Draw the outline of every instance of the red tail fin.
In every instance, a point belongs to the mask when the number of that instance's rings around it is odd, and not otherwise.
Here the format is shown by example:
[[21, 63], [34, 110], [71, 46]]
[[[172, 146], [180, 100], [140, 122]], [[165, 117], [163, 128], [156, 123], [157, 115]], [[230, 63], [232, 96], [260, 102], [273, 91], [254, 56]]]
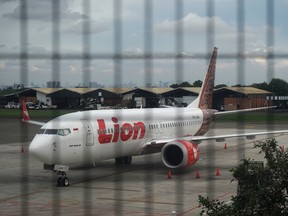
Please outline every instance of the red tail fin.
[[27, 110], [26, 103], [23, 99], [22, 104], [22, 120], [25, 121], [30, 121], [30, 117], [28, 111]]
[[215, 47], [212, 54], [210, 61], [209, 66], [204, 79], [203, 82], [199, 95], [196, 100], [194, 100], [190, 105], [189, 103], [188, 107], [206, 109], [211, 109], [212, 107], [212, 103], [214, 87], [215, 73], [216, 64], [217, 52], [218, 48]]

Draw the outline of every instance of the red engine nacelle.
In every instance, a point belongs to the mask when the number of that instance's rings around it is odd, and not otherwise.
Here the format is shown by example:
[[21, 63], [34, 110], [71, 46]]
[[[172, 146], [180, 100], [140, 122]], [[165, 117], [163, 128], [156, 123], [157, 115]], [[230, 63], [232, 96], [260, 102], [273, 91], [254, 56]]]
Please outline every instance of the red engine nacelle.
[[181, 168], [190, 166], [196, 163], [198, 160], [200, 156], [200, 151], [198, 147], [199, 146], [188, 141], [182, 140], [176, 140], [168, 143], [162, 148], [161, 154], [162, 160], [165, 165], [170, 168]]

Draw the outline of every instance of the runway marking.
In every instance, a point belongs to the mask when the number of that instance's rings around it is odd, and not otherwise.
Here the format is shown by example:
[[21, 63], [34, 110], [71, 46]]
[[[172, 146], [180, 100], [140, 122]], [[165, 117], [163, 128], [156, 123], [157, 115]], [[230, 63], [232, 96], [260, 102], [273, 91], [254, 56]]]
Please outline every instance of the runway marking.
[[48, 202], [48, 206], [56, 206], [58, 207], [63, 206], [67, 207], [68, 206], [79, 205], [81, 202], [79, 200], [67, 199], [69, 200], [59, 199], [57, 200], [52, 200]]
[[98, 187], [88, 186], [90, 187], [86, 186], [78, 186], [74, 185], [70, 187], [82, 188], [86, 188], [100, 190], [107, 190], [120, 191], [135, 192], [141, 192], [141, 190], [135, 189], [126, 189], [116, 188], [102, 187]]
[[37, 194], [43, 193], [45, 191], [37, 191], [35, 192], [28, 193], [26, 194], [22, 194], [15, 196], [2, 199], [0, 199], [0, 203], [15, 199], [24, 197]]
[[141, 203], [149, 203], [156, 204], [171, 205], [176, 205], [180, 206], [184, 204], [181, 203], [179, 203], [165, 202], [154, 201], [144, 200], [137, 200], [133, 199], [135, 200], [129, 199], [121, 199], [107, 198], [103, 198], [99, 197], [101, 198], [96, 198], [100, 200], [116, 201], [128, 202]]

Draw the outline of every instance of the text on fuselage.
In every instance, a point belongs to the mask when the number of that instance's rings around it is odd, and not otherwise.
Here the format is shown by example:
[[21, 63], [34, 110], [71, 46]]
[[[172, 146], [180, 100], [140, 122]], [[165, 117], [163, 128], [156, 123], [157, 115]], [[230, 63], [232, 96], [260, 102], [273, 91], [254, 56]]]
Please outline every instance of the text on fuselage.
[[106, 127], [105, 120], [103, 119], [97, 119], [98, 124], [99, 128], [98, 134], [98, 140], [100, 144], [104, 144], [114, 142], [122, 141], [126, 141], [132, 138], [132, 140], [140, 139], [144, 139], [143, 138], [145, 134], [145, 125], [143, 122], [139, 122], [133, 123], [133, 127], [131, 123], [124, 123], [121, 127], [118, 123], [118, 119], [116, 117], [112, 117], [111, 119], [114, 124], [113, 125], [113, 131], [111, 128], [111, 134]]

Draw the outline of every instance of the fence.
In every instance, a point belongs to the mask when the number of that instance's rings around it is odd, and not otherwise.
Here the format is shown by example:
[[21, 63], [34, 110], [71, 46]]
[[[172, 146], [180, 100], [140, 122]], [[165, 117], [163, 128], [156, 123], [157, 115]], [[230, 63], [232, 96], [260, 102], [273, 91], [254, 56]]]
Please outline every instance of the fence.
[[[11, 39], [20, 39], [14, 51], [0, 52], [0, 62], [20, 61], [11, 74], [27, 87], [36, 78], [41, 79], [41, 74], [46, 77], [39, 82], [44, 82], [49, 79], [53, 81], [71, 82], [75, 85], [86, 85], [90, 82], [105, 82], [106, 86], [123, 87], [130, 79], [138, 85], [151, 86], [156, 82], [163, 82], [170, 78], [173, 82], [193, 81], [205, 74], [203, 70], [196, 75], [193, 66], [197, 61], [204, 64], [196, 66], [197, 71], [205, 68], [208, 63], [213, 47], [219, 47], [218, 59], [221, 63], [217, 71], [221, 71], [226, 64], [233, 64], [231, 73], [236, 74], [236, 82], [245, 85], [251, 74], [247, 72], [247, 61], [260, 61], [265, 65], [261, 69], [266, 71], [266, 81], [275, 77], [275, 60], [284, 60], [288, 57], [285, 52], [275, 52], [276, 41], [275, 34], [275, 10], [281, 10], [278, 3], [270, 0], [253, 3], [244, 0], [232, 1], [188, 1], [184, 0], [164, 1], [145, 0], [141, 1], [118, 0], [110, 1], [44, 1], [22, 0], [17, 2], [4, 1], [0, 4], [12, 10], [2, 13], [2, 22], [18, 22], [19, 30], [15, 29], [16, 35], [11, 35]], [[126, 179], [127, 169], [120, 168], [107, 176], [96, 178], [95, 173], [101, 164], [94, 168], [85, 168], [83, 173], [76, 169], [71, 171], [84, 176], [74, 184], [72, 191], [81, 195], [76, 202], [68, 203], [70, 193], [53, 187], [47, 189], [51, 194], [49, 206], [38, 208], [33, 197], [28, 195], [39, 193], [33, 188], [37, 182], [34, 178], [35, 169], [31, 170], [30, 156], [20, 158], [21, 173], [19, 198], [22, 204], [19, 212], [23, 215], [34, 214], [42, 209], [45, 214], [57, 215], [69, 213], [73, 214], [96, 215], [103, 214], [106, 206], [107, 214], [124, 215], [128, 214], [151, 215], [165, 215], [163, 208], [167, 208], [166, 215], [174, 210], [182, 215], [191, 213], [182, 203], [190, 202], [185, 192], [188, 184], [185, 175], [178, 175], [175, 183], [168, 185], [175, 194], [166, 193], [172, 200], [157, 202], [154, 191], [158, 192], [159, 174], [166, 173], [166, 169], [158, 166], [157, 156], [153, 155], [144, 158], [143, 165], [137, 168], [142, 169], [141, 178], [131, 174], [134, 179]], [[267, 20], [261, 23], [266, 26], [265, 30], [258, 28], [253, 29], [245, 24], [252, 20], [251, 7], [260, 6], [254, 13], [260, 13]], [[212, 182], [206, 185], [206, 194], [214, 197], [217, 186], [212, 175], [208, 175], [207, 179]], [[257, 43], [257, 37], [264, 39], [263, 53], [256, 49], [250, 52], [251, 41]], [[214, 164], [216, 159], [216, 146], [210, 145], [207, 164]], [[114, 198], [94, 198], [95, 193], [108, 189]], [[141, 186], [145, 192], [140, 197], [129, 195], [127, 191], [138, 191]], [[245, 154], [245, 149], [241, 146], [237, 148], [238, 162]], [[113, 183], [104, 189], [102, 178]], [[23, 126], [21, 132], [23, 137], [31, 131]], [[128, 208], [126, 202], [141, 204]], [[238, 124], [239, 131], [244, 129], [243, 124]], [[102, 185], [98, 192], [96, 180]], [[39, 42], [44, 48], [33, 46]], [[111, 170], [111, 166], [104, 163], [104, 167]], [[230, 74], [223, 80], [228, 83]], [[125, 191], [129, 180], [131, 187]], [[213, 168], [207, 166], [206, 169], [213, 172]], [[121, 147], [116, 147], [116, 151], [121, 151]], [[250, 17], [245, 17], [248, 10]], [[154, 117], [147, 116], [147, 121]], [[191, 195], [191, 202], [196, 197]], [[225, 18], [233, 20], [225, 22]], [[5, 40], [9, 41], [5, 32]], [[76, 45], [69, 49], [68, 45]], [[91, 118], [90, 113], [85, 118]], [[37, 175], [47, 175], [43, 172]], [[108, 22], [103, 24], [102, 19]], [[25, 143], [24, 139], [18, 142]], [[39, 72], [40, 76], [33, 74]], [[272, 124], [266, 128], [271, 129]], [[45, 44], [45, 39], [50, 46]]]

